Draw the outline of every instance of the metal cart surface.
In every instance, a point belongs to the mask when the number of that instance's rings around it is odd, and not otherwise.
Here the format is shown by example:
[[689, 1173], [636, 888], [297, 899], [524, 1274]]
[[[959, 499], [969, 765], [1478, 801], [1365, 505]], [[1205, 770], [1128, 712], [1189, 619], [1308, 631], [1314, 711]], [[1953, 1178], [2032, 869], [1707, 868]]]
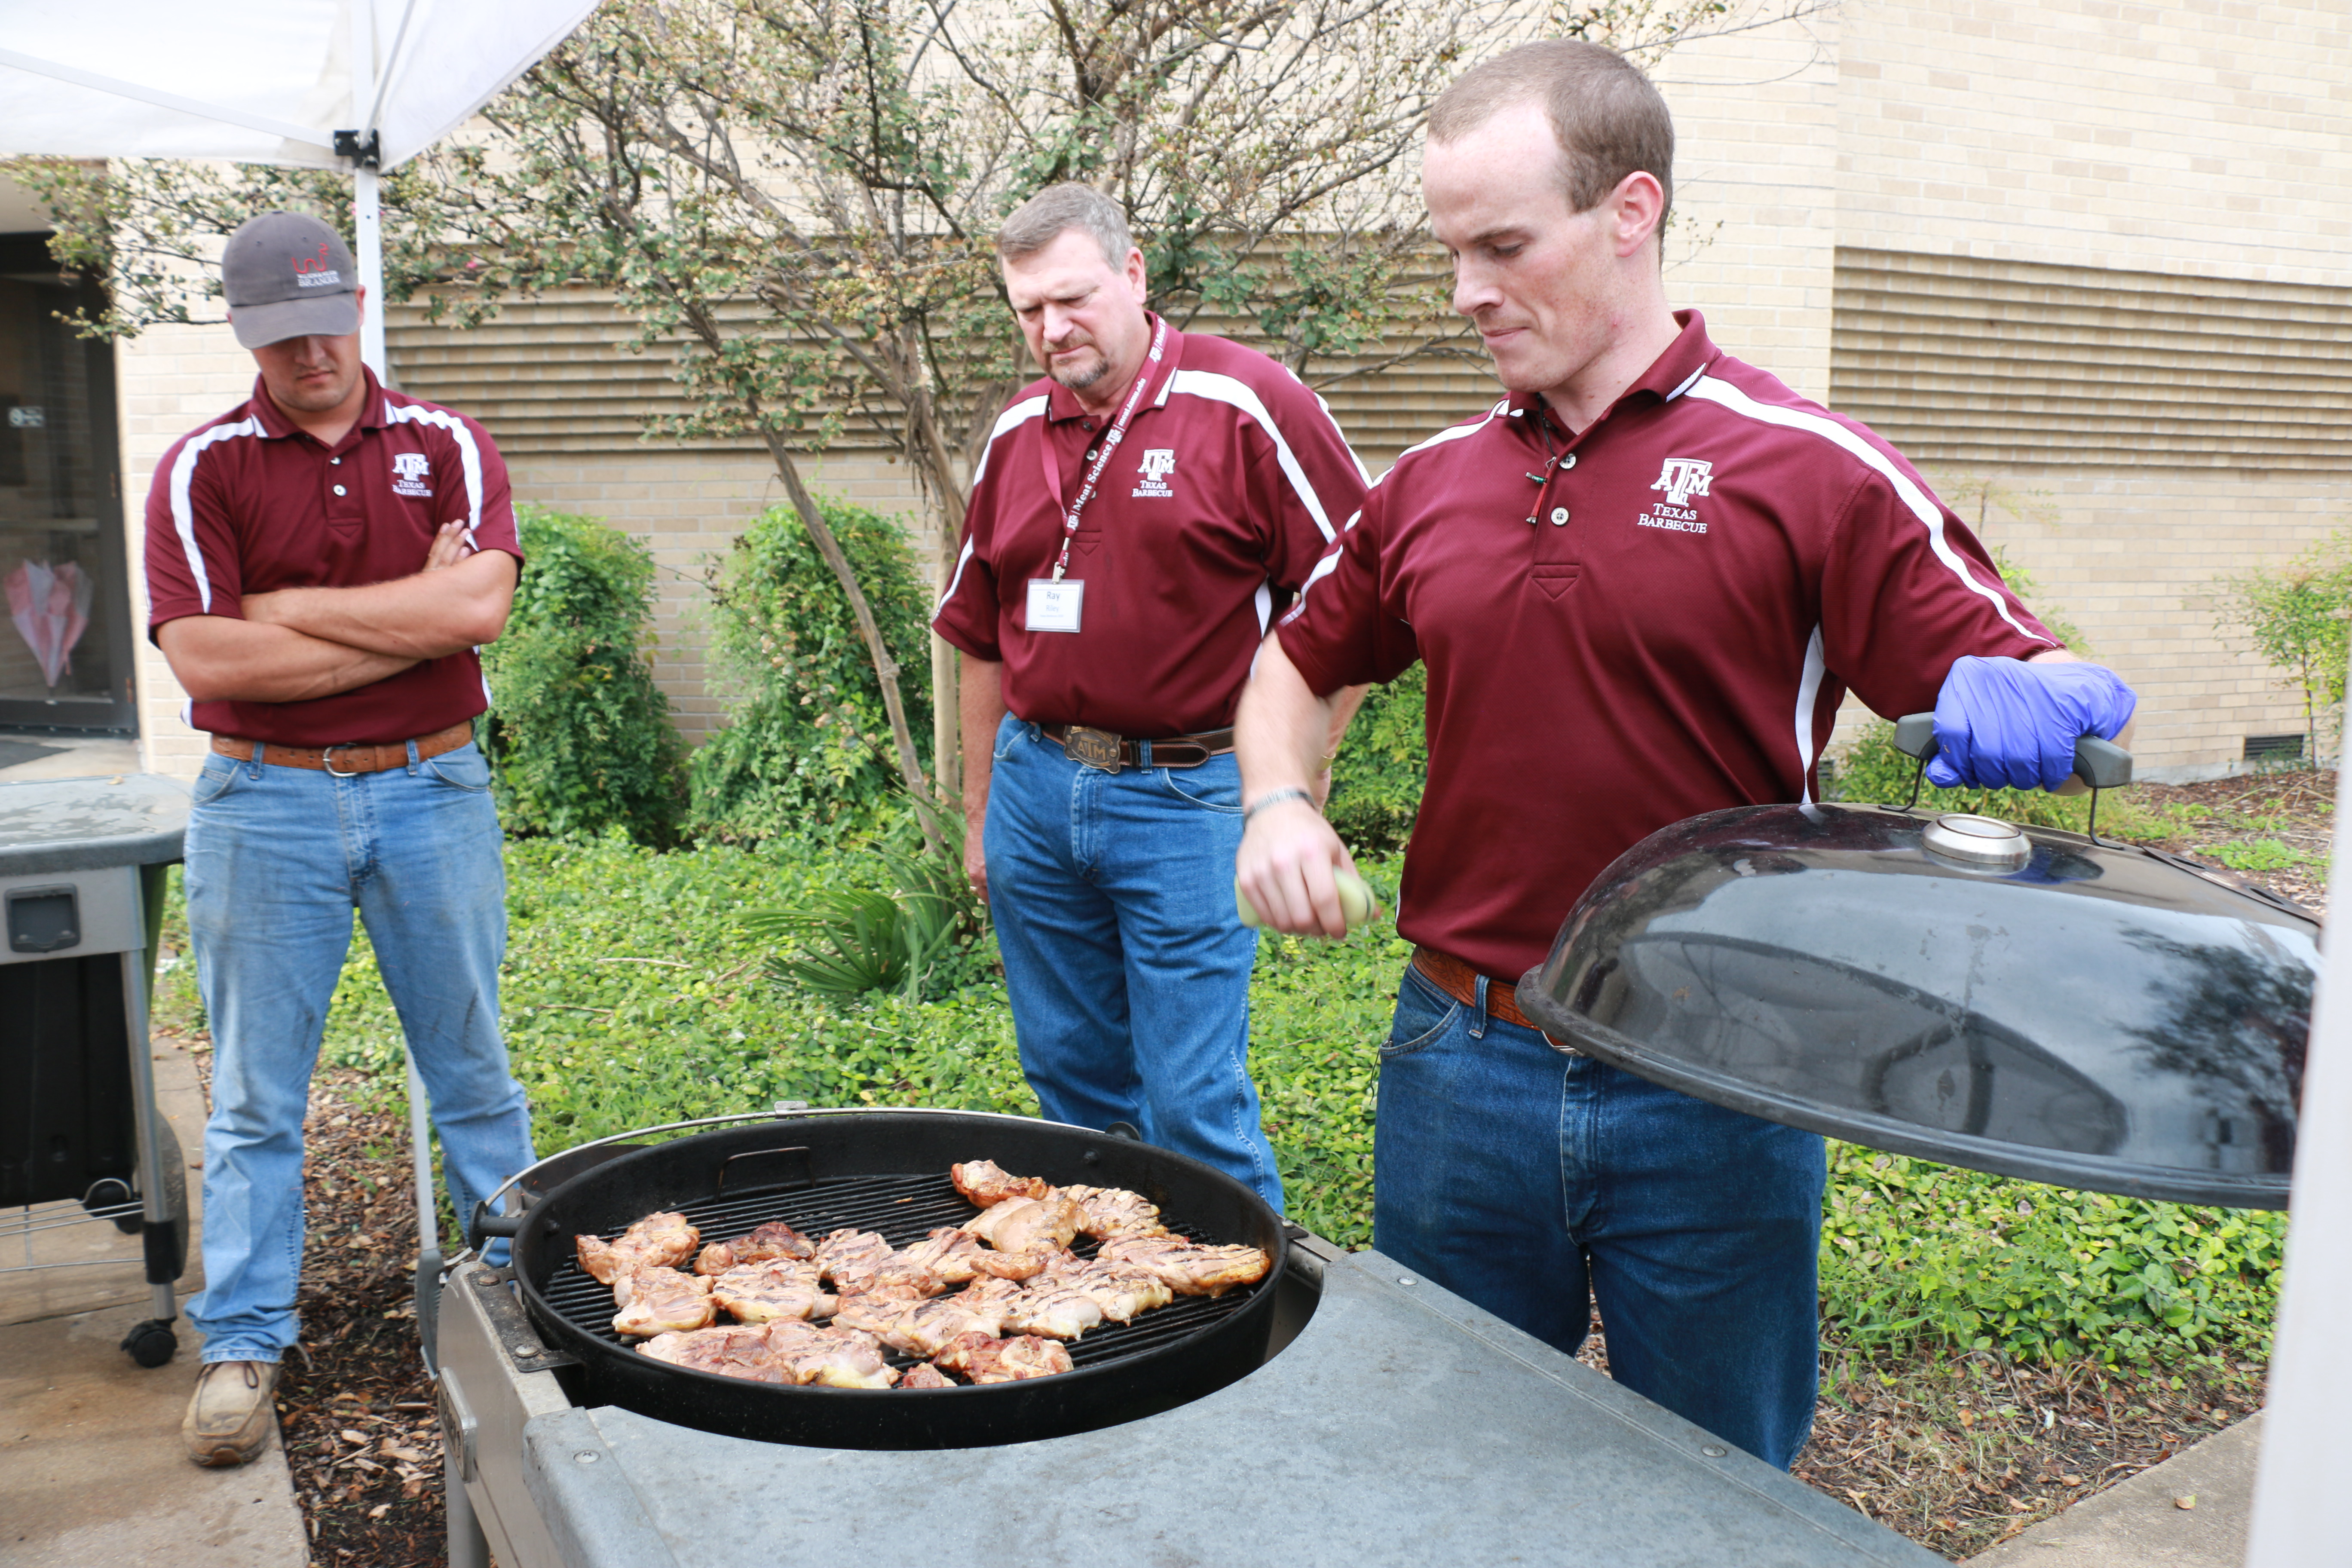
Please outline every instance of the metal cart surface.
[[184, 1274], [190, 1232], [184, 1167], [176, 1140], [156, 1107], [148, 1010], [168, 867], [181, 858], [189, 800], [183, 784], [152, 774], [0, 784], [0, 1270], [99, 1266], [34, 1261], [33, 1236], [67, 1226], [106, 1223], [141, 1237], [155, 1316], [135, 1326], [121, 1345], [142, 1367], [163, 1366], [176, 1352], [174, 1282]]

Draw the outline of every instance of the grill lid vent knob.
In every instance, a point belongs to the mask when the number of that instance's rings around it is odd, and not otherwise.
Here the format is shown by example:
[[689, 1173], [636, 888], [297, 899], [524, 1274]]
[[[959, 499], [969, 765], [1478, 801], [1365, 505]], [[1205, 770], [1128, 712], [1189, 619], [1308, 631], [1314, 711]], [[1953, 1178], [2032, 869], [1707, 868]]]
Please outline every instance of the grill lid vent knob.
[[2013, 825], [1992, 818], [1964, 813], [1942, 814], [1922, 830], [1922, 844], [1933, 853], [1972, 867], [2014, 870], [2021, 868], [2031, 860], [2032, 845], [2023, 833]]

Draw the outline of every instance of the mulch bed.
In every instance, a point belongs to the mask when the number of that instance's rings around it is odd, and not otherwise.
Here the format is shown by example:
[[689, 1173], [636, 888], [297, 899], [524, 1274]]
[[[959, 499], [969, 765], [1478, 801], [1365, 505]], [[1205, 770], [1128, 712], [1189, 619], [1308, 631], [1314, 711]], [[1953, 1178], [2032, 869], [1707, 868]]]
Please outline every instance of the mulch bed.
[[[1829, 1345], [1813, 1440], [1797, 1460], [1795, 1476], [1948, 1558], [1966, 1559], [2259, 1409], [2264, 1366], [2253, 1362], [2149, 1371], [2074, 1363], [2020, 1367], [1978, 1352], [1864, 1353]], [[446, 1562], [440, 1442], [414, 1323], [412, 1264], [416, 1235], [404, 1121], [388, 1110], [370, 1110], [366, 1081], [348, 1071], [322, 1070], [313, 1087], [306, 1186], [310, 1223], [299, 1297], [304, 1350], [287, 1363], [277, 1400], [297, 1498], [320, 1568], [437, 1568]], [[2180, 786], [2135, 785], [2144, 801], [2200, 804], [2216, 813], [2196, 834], [2161, 846], [2187, 855], [2220, 842], [2274, 837], [2315, 859], [2257, 879], [2316, 910], [2323, 908], [2335, 775], [2290, 771]], [[1580, 1358], [1606, 1372], [1606, 1344], [1598, 1332]]]

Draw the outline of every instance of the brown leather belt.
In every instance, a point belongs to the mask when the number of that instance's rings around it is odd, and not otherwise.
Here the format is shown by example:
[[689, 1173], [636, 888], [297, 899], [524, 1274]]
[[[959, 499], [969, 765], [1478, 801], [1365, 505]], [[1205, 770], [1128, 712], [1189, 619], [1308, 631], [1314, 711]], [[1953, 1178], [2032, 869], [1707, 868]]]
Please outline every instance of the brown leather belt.
[[[1417, 944], [1411, 961], [1412, 967], [1447, 995], [1466, 1005], [1477, 1005], [1476, 989], [1480, 973], [1466, 962]], [[1485, 1008], [1490, 1016], [1541, 1033], [1543, 1028], [1518, 1007], [1513, 984], [1489, 976]], [[1573, 1052], [1575, 1048], [1547, 1034], [1546, 1037], [1555, 1048]]]
[[[347, 743], [315, 749], [261, 742], [261, 761], [268, 764], [329, 772], [341, 777], [407, 766], [409, 741], [376, 744]], [[463, 747], [473, 739], [473, 723], [468, 720], [414, 741], [419, 761]], [[215, 733], [210, 745], [214, 753], [250, 760], [258, 742]]]
[[1192, 768], [1234, 750], [1234, 731], [1232, 728], [1151, 740], [1137, 740], [1087, 727], [1044, 724], [1039, 726], [1042, 734], [1060, 744], [1074, 761], [1111, 773], [1127, 766], [1141, 766], [1142, 747], [1150, 748], [1150, 765], [1153, 767]]

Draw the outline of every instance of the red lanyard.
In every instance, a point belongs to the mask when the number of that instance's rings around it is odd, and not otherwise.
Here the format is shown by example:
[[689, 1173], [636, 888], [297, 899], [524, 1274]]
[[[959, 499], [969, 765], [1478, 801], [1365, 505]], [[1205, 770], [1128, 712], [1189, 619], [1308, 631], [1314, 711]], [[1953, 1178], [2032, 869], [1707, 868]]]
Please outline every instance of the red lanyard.
[[[1077, 498], [1065, 509], [1063, 542], [1050, 579], [1058, 582], [1064, 579], [1073, 541], [1084, 510], [1096, 492], [1100, 476], [1111, 459], [1152, 380], [1152, 371], [1163, 359], [1169, 328], [1164, 318], [1160, 320], [1150, 347], [1146, 364], [1139, 370], [1126, 401], [1110, 427], [1105, 433], [1095, 458], [1087, 471]], [[1060, 482], [1051, 441], [1042, 430], [1040, 447], [1049, 487], [1059, 499]]]

